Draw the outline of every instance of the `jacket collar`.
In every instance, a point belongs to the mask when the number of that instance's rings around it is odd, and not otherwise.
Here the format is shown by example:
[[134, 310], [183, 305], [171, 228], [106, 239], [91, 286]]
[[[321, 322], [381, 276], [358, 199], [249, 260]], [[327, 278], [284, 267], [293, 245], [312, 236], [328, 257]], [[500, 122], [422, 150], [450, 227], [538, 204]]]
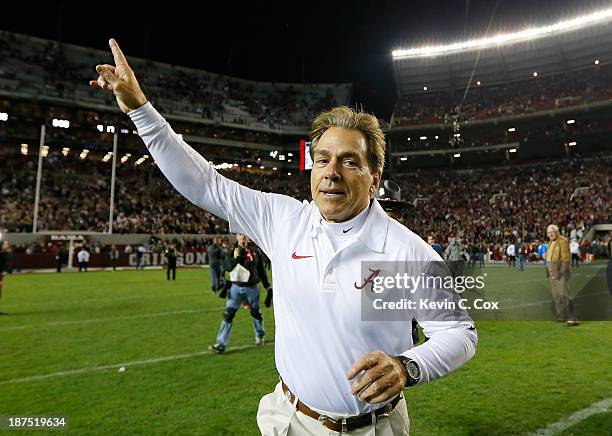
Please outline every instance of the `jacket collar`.
[[[373, 199], [370, 203], [369, 210], [365, 223], [357, 235], [356, 238], [370, 249], [376, 252], [382, 253], [384, 249], [388, 233], [389, 221], [390, 219], [377, 200]], [[322, 222], [323, 218], [319, 210], [314, 201], [311, 201], [311, 208], [309, 228], [311, 237], [316, 237], [319, 231], [323, 231]]]

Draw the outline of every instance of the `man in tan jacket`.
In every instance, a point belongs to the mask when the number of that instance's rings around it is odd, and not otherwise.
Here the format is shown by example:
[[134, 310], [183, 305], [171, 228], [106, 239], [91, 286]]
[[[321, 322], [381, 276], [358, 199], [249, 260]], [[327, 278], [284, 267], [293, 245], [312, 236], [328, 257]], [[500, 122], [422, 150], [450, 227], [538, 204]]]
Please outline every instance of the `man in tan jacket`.
[[550, 241], [547, 253], [547, 266], [549, 273], [549, 278], [551, 285], [551, 290], [556, 310], [557, 319], [562, 322], [565, 321], [568, 326], [575, 326], [579, 324], [574, 313], [574, 307], [570, 297], [568, 283], [570, 276], [570, 265], [571, 257], [568, 240], [559, 234], [559, 230], [556, 225], [552, 224], [547, 227], [547, 235]]

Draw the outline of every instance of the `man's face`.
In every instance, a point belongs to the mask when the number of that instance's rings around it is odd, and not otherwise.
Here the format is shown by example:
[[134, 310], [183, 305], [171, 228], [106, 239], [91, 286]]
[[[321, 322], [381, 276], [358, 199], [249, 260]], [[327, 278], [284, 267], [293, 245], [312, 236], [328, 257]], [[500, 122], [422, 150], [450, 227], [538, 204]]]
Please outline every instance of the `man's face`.
[[329, 222], [341, 222], [351, 219], [364, 209], [369, 204], [370, 196], [380, 181], [381, 173], [372, 174], [367, 161], [367, 143], [364, 134], [356, 130], [337, 127], [331, 127], [321, 137], [313, 154], [313, 168], [311, 172], [311, 194], [323, 217]]
[[547, 234], [548, 238], [552, 241], [556, 240], [559, 234], [558, 230], [554, 228], [550, 227], [548, 228], [547, 229]]
[[239, 246], [240, 245], [241, 247], [245, 247], [247, 246], [249, 242], [249, 238], [245, 235], [241, 234], [237, 234], [236, 237]]
[[429, 245], [433, 245], [435, 241], [435, 239], [434, 238], [430, 236], [429, 238], [428, 236], [428, 243]]

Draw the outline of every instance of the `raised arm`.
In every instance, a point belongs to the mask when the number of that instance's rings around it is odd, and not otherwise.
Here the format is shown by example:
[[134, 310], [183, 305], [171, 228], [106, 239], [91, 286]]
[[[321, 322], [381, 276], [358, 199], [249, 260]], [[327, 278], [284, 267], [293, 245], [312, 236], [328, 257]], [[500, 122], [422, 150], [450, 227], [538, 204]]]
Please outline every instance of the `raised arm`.
[[166, 121], [147, 100], [139, 85], [135, 75], [115, 40], [111, 39], [109, 44], [113, 54], [115, 65], [97, 65], [96, 70], [100, 75], [96, 81], [90, 81], [90, 85], [99, 89], [113, 92], [122, 111], [130, 116], [154, 160], [162, 172], [174, 187], [185, 197], [196, 205], [228, 221], [231, 231], [248, 235], [270, 256], [272, 249], [274, 221], [285, 216], [301, 204], [295, 199], [277, 194], [262, 193], [243, 186], [220, 175], [204, 158], [177, 135]]

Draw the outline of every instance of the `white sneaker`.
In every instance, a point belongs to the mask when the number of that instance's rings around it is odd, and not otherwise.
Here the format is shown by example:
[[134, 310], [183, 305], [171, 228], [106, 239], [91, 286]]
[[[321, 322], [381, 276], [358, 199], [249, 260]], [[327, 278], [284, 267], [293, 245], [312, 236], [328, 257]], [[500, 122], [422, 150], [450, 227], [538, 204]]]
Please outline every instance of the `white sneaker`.
[[265, 340], [264, 336], [260, 336], [262, 337], [256, 337], [255, 342], [256, 345], [261, 346], [265, 345]]

